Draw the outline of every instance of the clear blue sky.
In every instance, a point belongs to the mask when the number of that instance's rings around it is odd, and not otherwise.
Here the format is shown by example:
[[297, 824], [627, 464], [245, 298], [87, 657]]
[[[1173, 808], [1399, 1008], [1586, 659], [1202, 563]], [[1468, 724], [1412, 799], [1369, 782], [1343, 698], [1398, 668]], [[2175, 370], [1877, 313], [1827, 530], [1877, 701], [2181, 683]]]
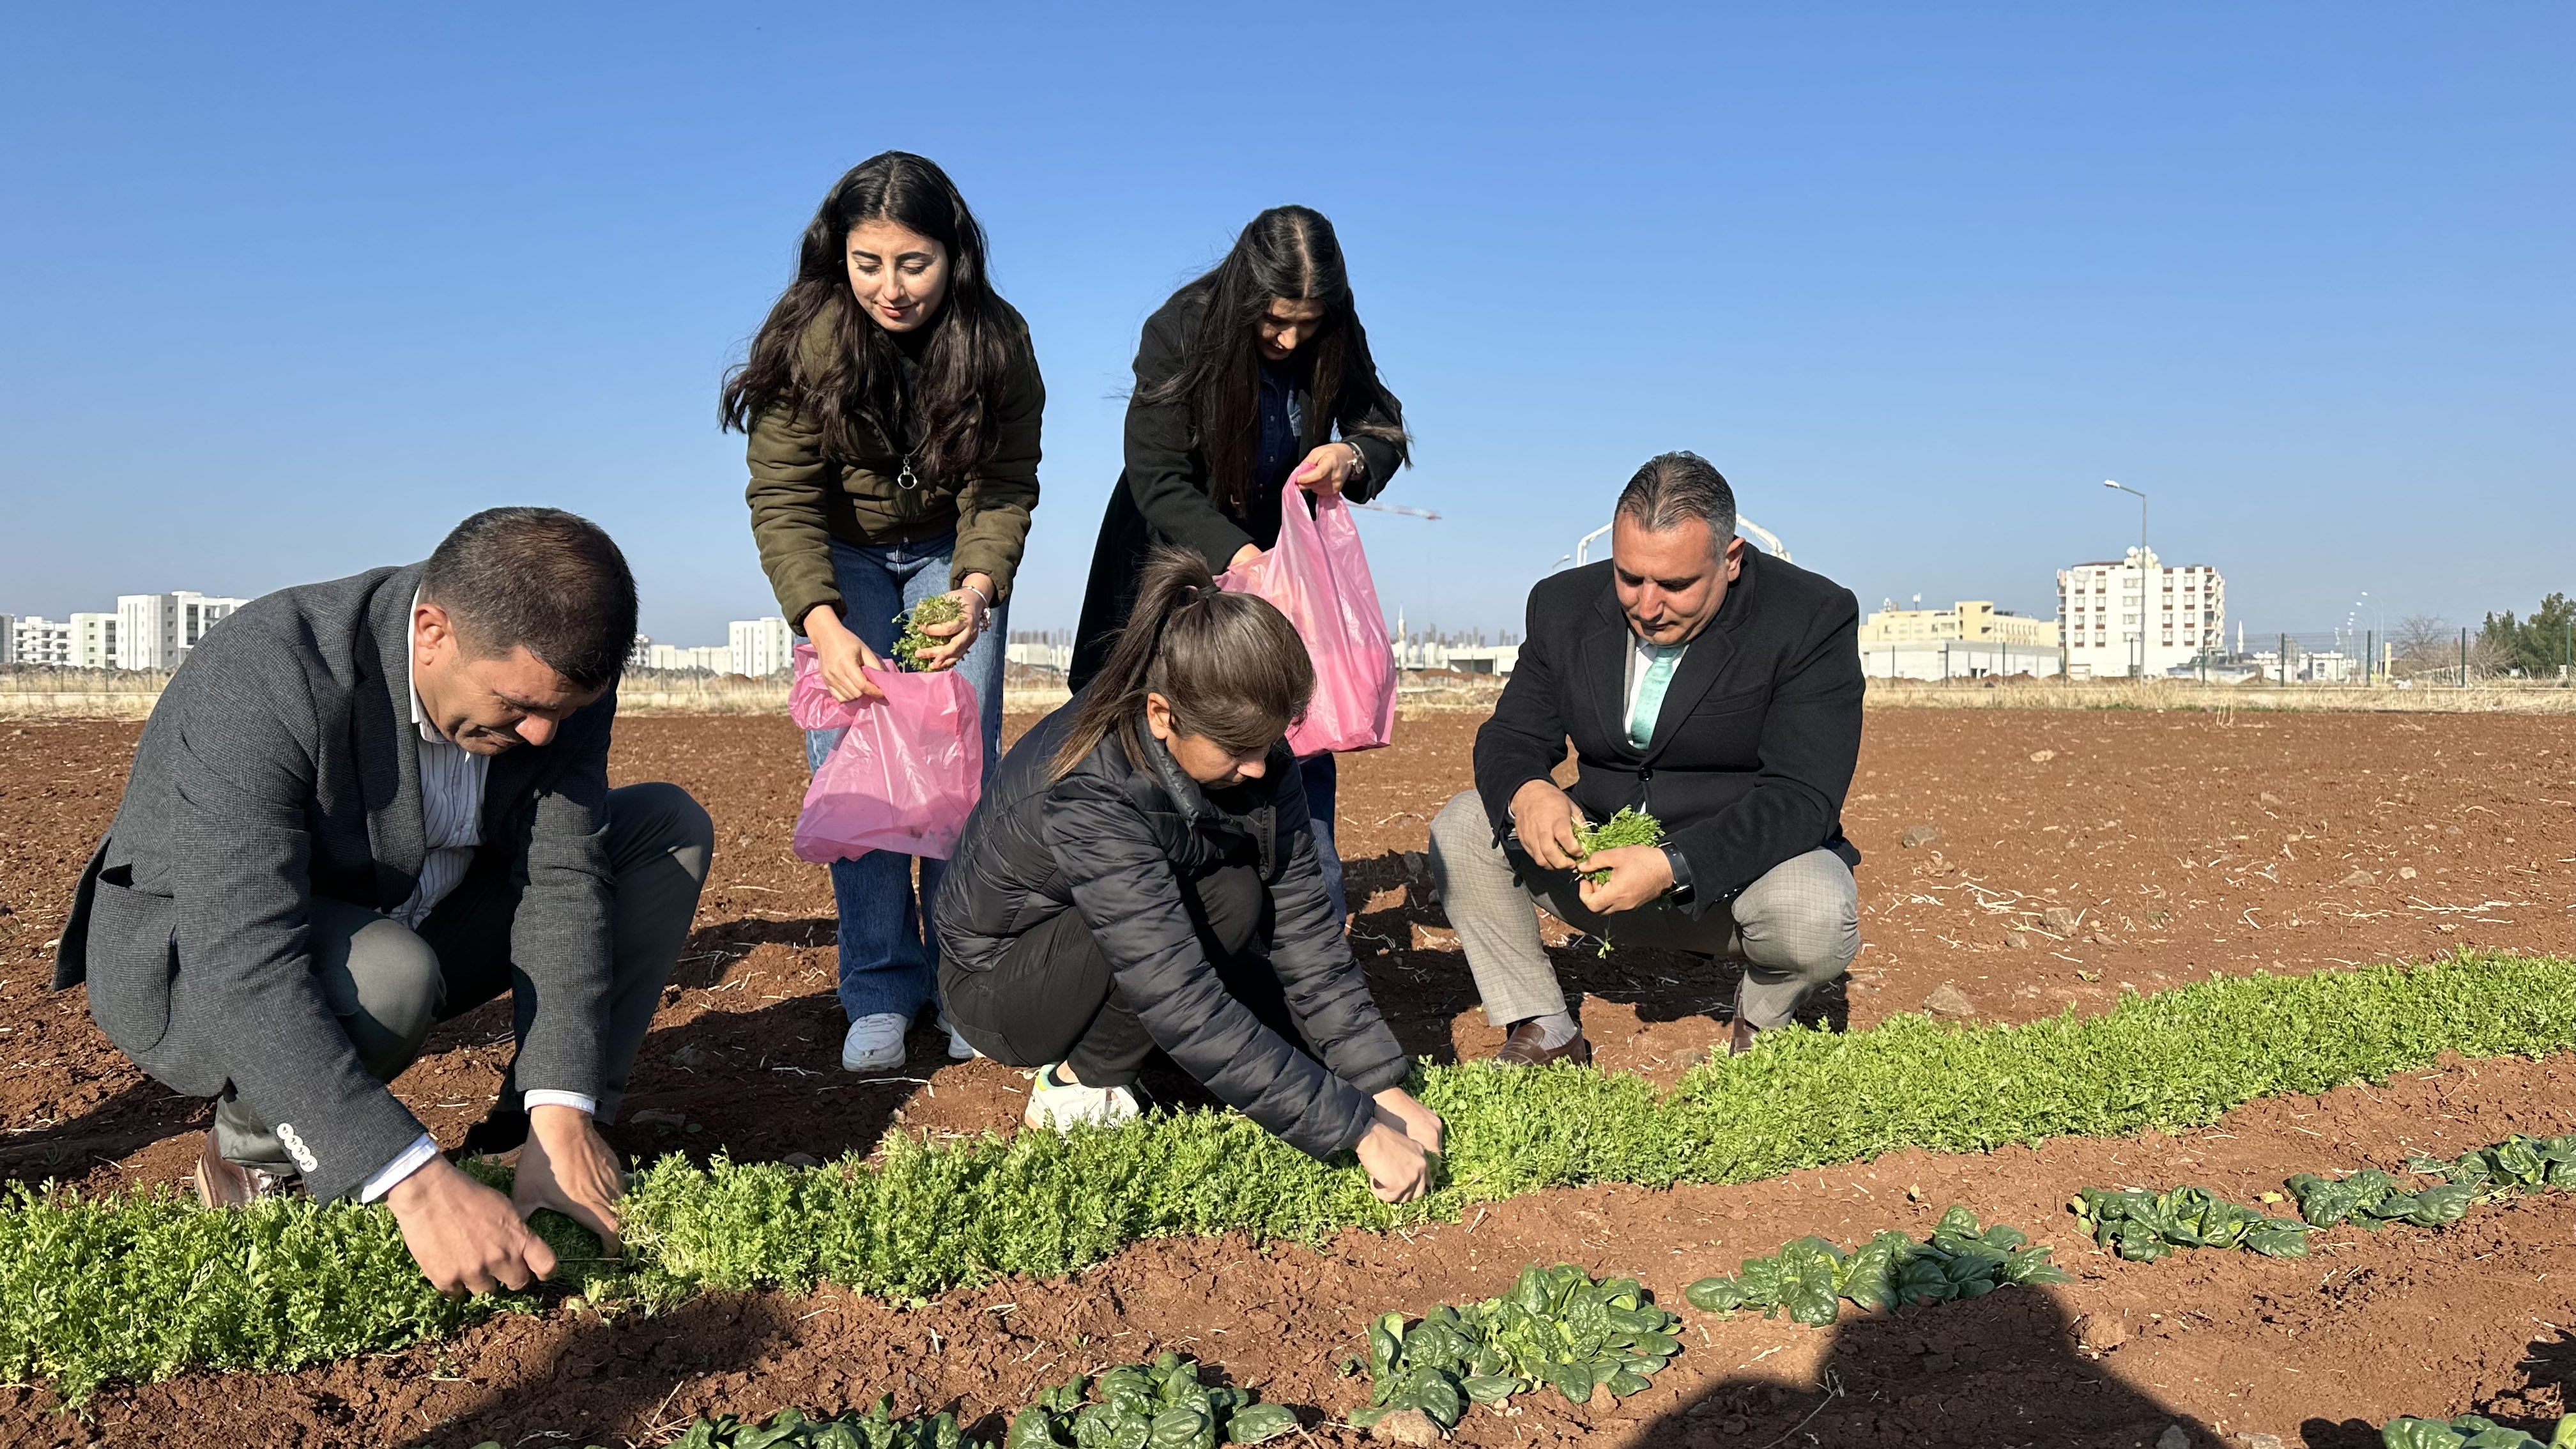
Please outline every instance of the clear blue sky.
[[1364, 518], [1386, 604], [1421, 625], [1517, 627], [1525, 587], [1599, 520], [1636, 463], [1667, 447], [1700, 450], [1733, 478], [1745, 511], [1864, 599], [1981, 597], [2046, 614], [2059, 564], [2117, 554], [2138, 521], [2106, 476], [2150, 491], [2159, 552], [2226, 572], [2233, 618], [2255, 632], [2338, 625], [2357, 594], [2463, 621], [2575, 586], [2576, 9], [2556, 3], [2467, 6], [1088, 7], [615, 6], [11, 7], [0, 40], [0, 612], [110, 607], [114, 593], [184, 587], [243, 595], [419, 556], [466, 511], [508, 501], [571, 506], [609, 525], [639, 569], [649, 633], [688, 644], [771, 605], [747, 535], [740, 439], [715, 431], [714, 389], [788, 274], [796, 233], [841, 170], [887, 146], [926, 152], [952, 171], [992, 235], [1000, 286], [1031, 321], [1049, 387], [1044, 488], [1014, 626], [1070, 626], [1117, 448], [1137, 325], [1261, 206], [1300, 200], [1335, 218], [1385, 375], [1405, 401], [1420, 460], [1390, 495], [1443, 519]]

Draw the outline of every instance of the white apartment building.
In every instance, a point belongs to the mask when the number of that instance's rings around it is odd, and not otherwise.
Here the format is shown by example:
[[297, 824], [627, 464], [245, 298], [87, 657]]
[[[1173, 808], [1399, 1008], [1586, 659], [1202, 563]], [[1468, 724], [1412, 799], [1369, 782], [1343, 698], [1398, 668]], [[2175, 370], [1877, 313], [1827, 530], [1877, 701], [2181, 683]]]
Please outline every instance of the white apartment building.
[[11, 662], [24, 665], [63, 667], [71, 664], [73, 628], [68, 620], [47, 620], [41, 616], [18, 616], [10, 623]]
[[675, 671], [700, 670], [720, 674], [732, 671], [733, 652], [730, 646], [710, 646], [688, 647], [654, 644], [649, 646], [648, 668]]
[[116, 613], [97, 611], [76, 612], [69, 615], [71, 663], [73, 667], [91, 669], [112, 669], [118, 667], [116, 642], [120, 617]]
[[2070, 673], [2097, 677], [2162, 676], [2175, 667], [2224, 650], [2224, 581], [2215, 569], [2205, 565], [2165, 566], [2151, 550], [2131, 548], [2120, 561], [2080, 563], [2058, 572], [2059, 618]]
[[174, 670], [214, 624], [248, 601], [243, 599], [210, 597], [191, 591], [118, 596], [115, 667], [133, 670]]
[[758, 619], [729, 622], [730, 672], [757, 679], [788, 672], [792, 666], [795, 636], [784, 617], [770, 616]]

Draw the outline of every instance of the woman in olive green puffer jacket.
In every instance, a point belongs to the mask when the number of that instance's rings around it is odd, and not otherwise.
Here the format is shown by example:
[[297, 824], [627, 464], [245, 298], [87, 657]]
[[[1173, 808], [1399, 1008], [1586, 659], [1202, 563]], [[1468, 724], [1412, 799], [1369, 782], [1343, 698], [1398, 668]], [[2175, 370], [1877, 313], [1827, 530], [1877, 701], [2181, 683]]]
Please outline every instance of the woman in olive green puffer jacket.
[[[843, 701], [878, 694], [863, 671], [887, 666], [900, 615], [936, 594], [954, 599], [961, 617], [928, 630], [939, 640], [905, 667], [960, 670], [978, 694], [987, 772], [998, 762], [1006, 603], [1037, 498], [1043, 387], [1024, 320], [988, 286], [983, 233], [948, 177], [926, 158], [890, 151], [847, 172], [822, 202], [801, 243], [798, 271], [722, 392], [724, 425], [748, 434], [749, 501], [756, 544], [784, 617], [813, 642], [823, 682]], [[937, 942], [928, 911], [945, 863], [922, 859], [917, 902], [912, 859], [878, 852], [831, 864], [839, 915], [840, 997], [850, 1020], [842, 1065], [857, 1072], [892, 1069], [905, 1061], [904, 1035], [932, 994]], [[842, 731], [808, 732], [808, 766], [818, 766]]]

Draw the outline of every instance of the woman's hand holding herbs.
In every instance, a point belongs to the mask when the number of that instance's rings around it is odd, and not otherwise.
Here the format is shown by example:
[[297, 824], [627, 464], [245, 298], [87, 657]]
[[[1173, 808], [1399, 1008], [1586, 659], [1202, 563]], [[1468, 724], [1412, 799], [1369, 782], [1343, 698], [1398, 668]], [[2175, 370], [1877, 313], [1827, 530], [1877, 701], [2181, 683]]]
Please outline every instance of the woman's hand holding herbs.
[[935, 672], [956, 666], [990, 622], [988, 599], [994, 588], [989, 576], [979, 572], [969, 574], [945, 596], [959, 604], [959, 617], [947, 623], [921, 625], [920, 632], [941, 643], [917, 652], [912, 666], [924, 672]]

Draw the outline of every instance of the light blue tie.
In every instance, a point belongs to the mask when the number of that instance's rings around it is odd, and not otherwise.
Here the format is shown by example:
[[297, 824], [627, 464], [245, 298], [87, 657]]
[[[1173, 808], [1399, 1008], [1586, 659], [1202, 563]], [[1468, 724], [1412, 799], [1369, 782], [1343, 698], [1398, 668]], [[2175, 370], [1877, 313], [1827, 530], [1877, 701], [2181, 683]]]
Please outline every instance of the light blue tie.
[[1661, 707], [1681, 650], [1649, 650], [1646, 672], [1638, 687], [1628, 720], [1627, 731], [1631, 746], [1642, 751], [1650, 743], [1660, 714]]

